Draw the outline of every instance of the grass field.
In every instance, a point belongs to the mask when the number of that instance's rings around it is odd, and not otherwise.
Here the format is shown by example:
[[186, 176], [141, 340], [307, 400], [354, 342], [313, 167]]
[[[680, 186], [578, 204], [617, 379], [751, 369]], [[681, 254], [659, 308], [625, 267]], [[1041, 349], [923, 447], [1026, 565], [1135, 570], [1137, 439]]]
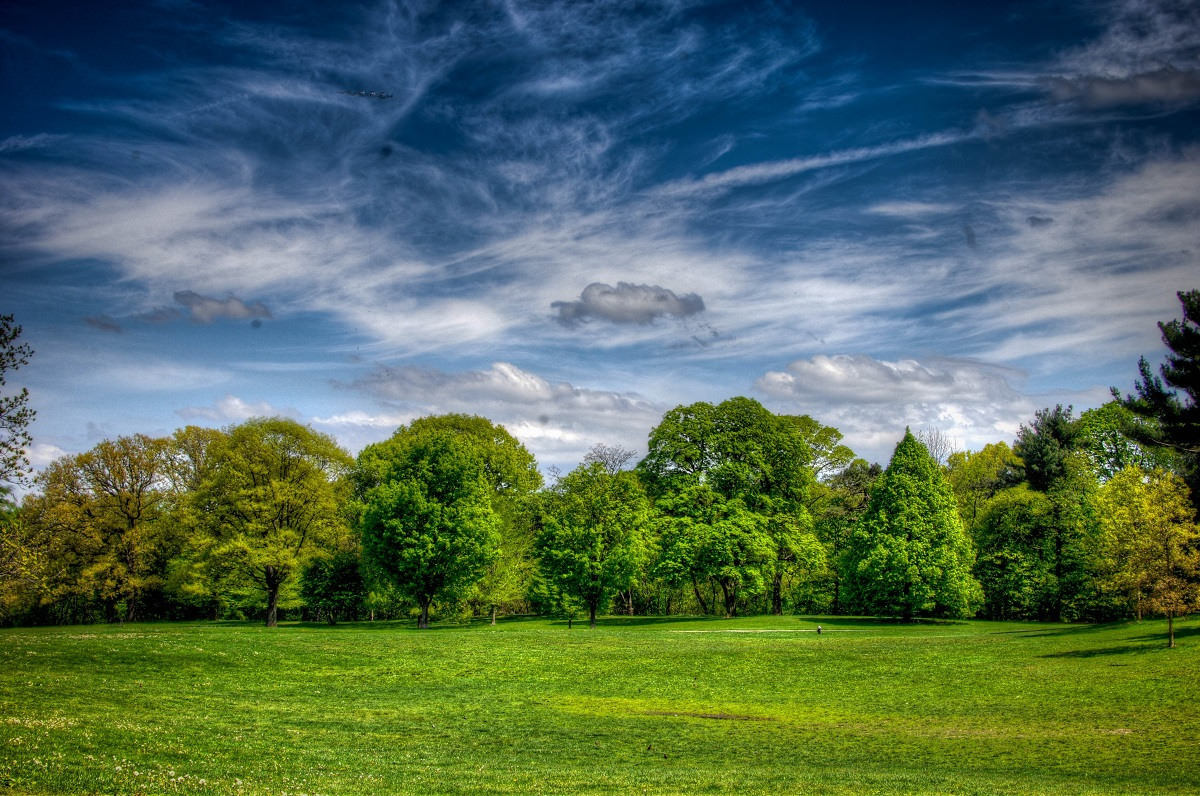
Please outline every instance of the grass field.
[[432, 792], [1200, 793], [1200, 618], [1177, 623], [1178, 649], [1165, 648], [1163, 622], [1081, 626], [981, 622], [905, 625], [839, 618], [758, 617], [738, 620], [608, 619], [595, 631], [542, 619], [417, 630], [403, 623], [264, 627], [251, 624], [160, 624], [0, 630], [0, 793], [183, 793], [308, 794]]

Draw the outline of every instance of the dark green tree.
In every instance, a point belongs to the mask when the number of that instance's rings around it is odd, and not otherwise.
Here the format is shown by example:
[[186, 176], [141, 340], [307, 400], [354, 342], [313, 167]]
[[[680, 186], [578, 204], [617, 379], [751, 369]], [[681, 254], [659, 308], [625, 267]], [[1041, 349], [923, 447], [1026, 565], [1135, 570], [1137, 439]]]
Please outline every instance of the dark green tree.
[[1020, 427], [1013, 451], [1023, 464], [1025, 479], [1033, 489], [1047, 493], [1053, 484], [1065, 476], [1067, 468], [1066, 459], [1074, 451], [1078, 449], [1079, 429], [1070, 406], [1057, 405], [1053, 410], [1048, 408], [1037, 411], [1031, 424]]
[[1132, 429], [1131, 433], [1137, 441], [1148, 445], [1165, 447], [1174, 451], [1182, 461], [1184, 478], [1190, 488], [1193, 505], [1200, 507], [1200, 289], [1177, 293], [1182, 306], [1183, 318], [1159, 324], [1163, 341], [1169, 350], [1159, 375], [1155, 375], [1144, 356], [1139, 362], [1140, 379], [1135, 385], [1135, 395], [1122, 397], [1116, 387], [1112, 389], [1114, 397], [1135, 414], [1153, 421], [1145, 427]]
[[365, 602], [367, 591], [360, 569], [359, 557], [356, 551], [344, 550], [327, 557], [323, 556], [312, 559], [301, 573], [301, 596], [307, 606], [326, 618], [329, 624], [335, 624], [340, 619], [355, 619]]
[[450, 431], [437, 429], [401, 434], [364, 450], [359, 457], [359, 469], [367, 469], [377, 484], [366, 491], [360, 529], [364, 557], [371, 571], [417, 603], [420, 611], [418, 626], [423, 630], [429, 627], [430, 607], [435, 599], [455, 600], [465, 597], [498, 555], [500, 519], [492, 505], [494, 488], [488, 477], [486, 463], [468, 439]]
[[876, 615], [898, 615], [907, 619], [919, 616], [969, 617], [983, 601], [979, 583], [970, 575], [975, 553], [962, 527], [952, 491], [940, 467], [910, 431], [897, 446], [888, 467], [873, 486], [868, 509], [852, 534], [841, 562], [846, 604], [853, 609]]

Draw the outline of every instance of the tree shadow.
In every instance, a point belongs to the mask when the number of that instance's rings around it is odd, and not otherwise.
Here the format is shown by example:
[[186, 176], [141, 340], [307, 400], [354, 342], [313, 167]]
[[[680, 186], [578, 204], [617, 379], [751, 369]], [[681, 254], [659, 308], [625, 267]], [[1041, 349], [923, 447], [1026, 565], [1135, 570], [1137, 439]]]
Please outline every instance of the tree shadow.
[[[1161, 647], [1157, 646], [1151, 646], [1144, 644], [1139, 644], [1083, 650], [1075, 650], [1056, 653], [1046, 653], [1037, 657], [1047, 659], [1083, 659], [1108, 656], [1133, 654], [1138, 655], [1156, 651]], [[1160, 648], [1165, 648], [1165, 644]]]

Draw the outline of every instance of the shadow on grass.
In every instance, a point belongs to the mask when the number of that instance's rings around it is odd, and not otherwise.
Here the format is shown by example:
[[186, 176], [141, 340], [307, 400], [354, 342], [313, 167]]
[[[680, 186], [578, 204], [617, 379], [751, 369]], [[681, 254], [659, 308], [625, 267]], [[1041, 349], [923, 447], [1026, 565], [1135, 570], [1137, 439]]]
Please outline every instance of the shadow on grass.
[[[1134, 637], [1132, 640], [1141, 641], [1161, 641], [1165, 644], [1167, 637], [1167, 631], [1164, 623], [1160, 631]], [[1184, 628], [1176, 627], [1174, 633], [1176, 641], [1182, 639], [1200, 636], [1200, 627], [1188, 627]]]
[[[1083, 650], [1076, 650], [1044, 654], [1037, 657], [1048, 659], [1083, 659], [1118, 655], [1141, 654], [1156, 651], [1160, 647], [1141, 644]], [[1166, 646], [1164, 637], [1163, 649]]]
[[994, 631], [995, 635], [1021, 635], [1027, 637], [1042, 637], [1071, 636], [1118, 629], [1129, 626], [1131, 622], [1125, 620], [1113, 622], [1046, 626], [1045, 623], [1031, 623], [1029, 629]]

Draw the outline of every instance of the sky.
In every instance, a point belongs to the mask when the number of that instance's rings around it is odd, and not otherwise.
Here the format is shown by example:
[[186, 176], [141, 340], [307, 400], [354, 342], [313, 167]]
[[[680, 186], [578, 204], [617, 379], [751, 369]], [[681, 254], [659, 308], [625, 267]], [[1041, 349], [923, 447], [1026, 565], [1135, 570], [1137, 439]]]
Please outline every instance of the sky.
[[644, 452], [648, 433], [672, 406], [746, 395], [779, 413], [806, 414], [839, 429], [859, 456], [885, 464], [906, 428], [937, 430], [963, 450], [1012, 439], [1038, 409], [1061, 403], [1081, 411], [1108, 401], [1110, 386], [1132, 389], [1140, 355], [1157, 364], [1165, 353], [1156, 323], [1180, 316], [1177, 291], [1200, 287], [1200, 3], [1169, 0], [878, 3], [541, 2], [74, 2], [9, 0], [0, 6], [0, 313], [14, 314], [35, 354], [5, 388], [29, 387], [36, 466], [123, 434], [165, 435], [188, 424], [222, 427], [259, 415], [285, 415], [336, 437], [352, 454], [419, 416], [464, 411], [504, 424], [548, 468], [571, 469], [596, 442]]

